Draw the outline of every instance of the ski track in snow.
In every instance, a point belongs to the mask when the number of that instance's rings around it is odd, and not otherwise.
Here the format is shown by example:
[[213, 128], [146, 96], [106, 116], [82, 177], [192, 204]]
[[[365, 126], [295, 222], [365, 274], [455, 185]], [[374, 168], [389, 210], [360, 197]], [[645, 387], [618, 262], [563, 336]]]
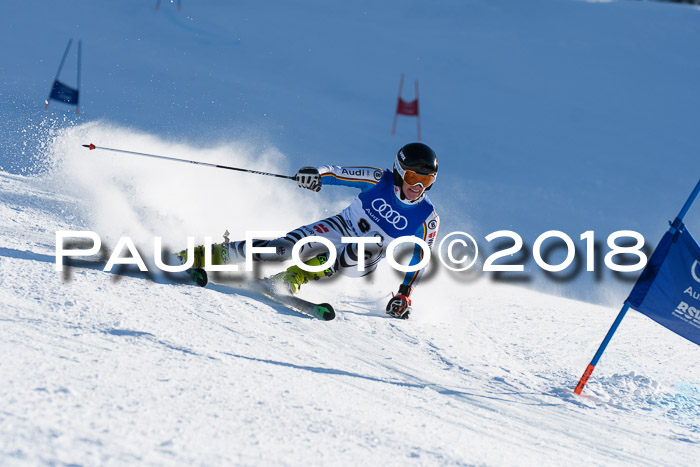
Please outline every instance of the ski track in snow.
[[99, 259], [75, 260], [68, 279], [54, 270], [53, 243], [55, 230], [86, 228], [90, 204], [52, 191], [52, 180], [0, 173], [2, 240], [0, 247], [0, 296], [1, 360], [0, 459], [1, 464], [103, 464], [107, 463], [178, 464], [262, 463], [519, 464], [587, 462], [596, 465], [692, 465], [697, 458], [699, 389], [695, 346], [637, 316], [624, 323], [586, 389], [587, 397], [574, 396], [571, 390], [617, 311], [510, 287], [476, 283], [461, 298], [435, 280], [425, 287], [441, 297], [406, 321], [387, 319], [376, 303], [384, 301], [381, 280], [362, 292], [346, 280], [312, 286], [316, 295], [336, 297], [337, 319], [327, 323], [305, 317], [226, 281], [203, 289], [137, 273], [106, 274]]

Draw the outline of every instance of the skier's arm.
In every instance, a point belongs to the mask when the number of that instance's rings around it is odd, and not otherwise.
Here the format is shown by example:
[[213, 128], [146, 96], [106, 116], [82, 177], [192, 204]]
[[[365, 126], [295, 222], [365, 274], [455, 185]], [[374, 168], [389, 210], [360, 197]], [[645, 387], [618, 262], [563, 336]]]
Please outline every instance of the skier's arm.
[[[406, 319], [410, 310], [411, 301], [410, 297], [413, 291], [415, 286], [424, 272], [425, 268], [416, 271], [407, 273], [402, 283], [399, 287], [398, 292], [390, 301], [387, 306], [387, 313], [394, 317]], [[439, 229], [439, 218], [434, 211], [421, 226], [415, 235], [425, 241], [428, 245], [431, 251]], [[411, 266], [419, 263], [424, 258], [424, 252], [420, 245], [416, 244], [413, 255], [409, 263]]]
[[[434, 211], [421, 226], [415, 235], [427, 243], [431, 251], [439, 229], [439, 218]], [[424, 268], [417, 271], [407, 273], [400, 287], [399, 292], [408, 292], [408, 297], [426, 269]], [[409, 265], [413, 266], [417, 264], [423, 259], [424, 253], [422, 248], [416, 244], [413, 255], [410, 261]]]
[[318, 192], [323, 185], [334, 185], [349, 186], [354, 188], [358, 188], [362, 191], [368, 190], [376, 185], [383, 175], [383, 170], [372, 167], [348, 167], [325, 165], [318, 167], [304, 167], [299, 170], [294, 178], [298, 183], [299, 187], [308, 189]]
[[337, 185], [358, 188], [362, 191], [370, 189], [376, 185], [383, 175], [383, 170], [373, 167], [349, 167], [325, 165], [318, 167], [320, 175], [321, 185]]

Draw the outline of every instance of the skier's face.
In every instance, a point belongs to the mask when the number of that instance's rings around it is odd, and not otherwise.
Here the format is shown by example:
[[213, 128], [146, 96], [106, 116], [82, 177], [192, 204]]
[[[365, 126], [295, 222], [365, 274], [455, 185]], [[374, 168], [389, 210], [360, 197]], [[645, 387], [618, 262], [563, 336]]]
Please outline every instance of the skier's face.
[[404, 195], [408, 200], [413, 201], [419, 198], [423, 194], [424, 190], [423, 186], [419, 184], [415, 185], [410, 185], [404, 181], [403, 183], [402, 190]]

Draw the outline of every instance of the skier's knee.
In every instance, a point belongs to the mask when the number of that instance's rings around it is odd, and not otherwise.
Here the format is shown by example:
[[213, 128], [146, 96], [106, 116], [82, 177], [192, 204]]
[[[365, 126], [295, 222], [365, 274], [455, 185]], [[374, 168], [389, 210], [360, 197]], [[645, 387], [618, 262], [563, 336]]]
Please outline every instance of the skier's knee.
[[[291, 255], [293, 243], [284, 238], [272, 240], [254, 240], [250, 245], [246, 241], [236, 242], [232, 242], [228, 248], [233, 258], [235, 256], [238, 261], [244, 261], [247, 256], [252, 255], [254, 261], [286, 261], [291, 259]], [[259, 250], [266, 247], [266, 250], [261, 251]]]
[[375, 244], [369, 243], [365, 245], [364, 252], [362, 256], [362, 269], [360, 263], [359, 247], [358, 244], [350, 244], [343, 248], [338, 253], [338, 257], [336, 261], [336, 269], [344, 275], [351, 277], [361, 277], [373, 273], [382, 257], [382, 251], [381, 244]]

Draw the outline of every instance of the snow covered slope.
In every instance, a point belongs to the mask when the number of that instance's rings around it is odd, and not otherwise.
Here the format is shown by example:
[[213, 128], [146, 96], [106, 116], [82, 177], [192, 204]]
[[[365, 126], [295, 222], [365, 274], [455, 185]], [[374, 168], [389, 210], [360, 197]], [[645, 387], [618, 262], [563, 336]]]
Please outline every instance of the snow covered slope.
[[586, 391], [589, 397], [573, 396], [571, 389], [617, 311], [479, 280], [468, 287], [451, 287], [435, 280], [423, 286], [410, 321], [391, 320], [380, 311], [394, 282], [386, 271], [368, 283], [338, 281], [313, 287], [310, 296], [332, 297], [339, 313], [335, 322], [308, 319], [239, 287], [235, 281], [223, 281], [203, 289], [128, 272], [120, 276], [103, 272], [100, 264], [77, 260], [66, 275], [54, 271], [54, 231], [81, 227], [94, 208], [88, 201], [54, 193], [51, 180], [0, 173], [0, 291], [0, 401], [0, 461], [3, 465], [48, 464], [303, 464], [476, 464], [521, 465], [570, 463], [660, 465], [693, 465], [700, 441], [700, 392], [697, 348], [637, 314], [628, 316]]
[[[698, 178], [700, 135], [697, 131], [700, 13], [695, 7], [634, 1], [592, 2], [569, 0], [290, 2], [184, 1], [181, 14], [166, 0], [156, 13], [153, 0], [14, 2], [0, 16], [0, 41], [18, 46], [0, 48], [0, 465], [422, 464], [553, 465], [590, 462], [595, 465], [694, 465], [700, 441], [700, 362], [698, 348], [634, 312], [624, 320], [581, 398], [570, 393], [618, 310], [536, 292], [535, 288], [619, 305], [630, 287], [607, 271], [599, 283], [589, 274], [567, 283], [538, 280], [515, 287], [492, 281], [485, 274], [451, 275], [441, 269], [418, 286], [410, 321], [389, 320], [382, 310], [400, 277], [385, 266], [365, 280], [338, 279], [304, 288], [306, 298], [333, 302], [339, 318], [329, 323], [308, 319], [240, 287], [240, 276], [222, 278], [203, 290], [155, 274], [103, 272], [99, 258], [76, 260], [65, 275], [54, 270], [56, 230], [96, 231], [109, 251], [123, 235], [130, 236], [151, 265], [155, 235], [170, 249], [182, 248], [186, 236], [241, 238], [246, 229], [290, 229], [342, 209], [354, 194], [349, 188], [306, 193], [287, 181], [250, 177], [207, 168], [88, 151], [80, 145], [89, 143], [283, 173], [307, 164], [389, 165], [397, 148], [414, 137], [413, 120], [400, 119], [398, 137], [389, 134], [399, 75], [420, 80], [424, 138], [440, 154], [441, 176], [431, 196], [441, 212], [444, 234], [461, 228], [479, 237], [501, 228], [516, 230], [530, 243], [542, 231], [561, 228], [573, 237], [592, 228], [602, 237], [617, 229], [638, 229], [653, 245]], [[82, 114], [58, 103], [42, 108], [67, 38], [84, 40]], [[73, 54], [66, 64], [65, 81], [75, 82]], [[696, 206], [687, 220], [692, 232], [700, 231]], [[280, 270], [281, 265], [264, 265], [261, 276]]]

